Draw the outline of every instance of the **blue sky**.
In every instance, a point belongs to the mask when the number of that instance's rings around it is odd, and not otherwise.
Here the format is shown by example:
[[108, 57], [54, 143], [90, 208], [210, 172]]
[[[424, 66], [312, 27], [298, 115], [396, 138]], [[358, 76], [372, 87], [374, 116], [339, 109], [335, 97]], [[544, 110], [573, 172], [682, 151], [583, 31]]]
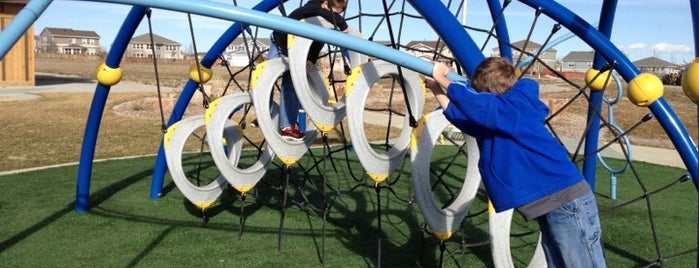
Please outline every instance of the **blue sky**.
[[[611, 41], [633, 61], [647, 57], [654, 56], [676, 63], [691, 62], [694, 58], [694, 47], [689, 0], [625, 0], [619, 1]], [[101, 37], [102, 46], [108, 49], [131, 6], [83, 1], [65, 1], [55, 0], [34, 24], [36, 35], [46, 27], [72, 28], [78, 30], [91, 30], [97, 32]], [[195, 43], [192, 39], [187, 14], [156, 9], [152, 10], [152, 24], [154, 33], [182, 44], [184, 49], [191, 49], [194, 44], [199, 52], [206, 51], [231, 24], [231, 22], [192, 15], [192, 21]], [[534, 10], [514, 0], [505, 12], [512, 42], [525, 39], [534, 19]], [[489, 29], [492, 24], [487, 6], [483, 0], [468, 0], [465, 18], [467, 25], [485, 29]], [[558, 2], [593, 24], [598, 21], [602, 0], [563, 0]], [[412, 40], [435, 40], [436, 36], [423, 21], [415, 20], [406, 20], [401, 39], [405, 43]], [[593, 50], [578, 38], [574, 37], [554, 47], [558, 52], [558, 58], [562, 58], [571, 51], [589, 51]], [[542, 44], [550, 32], [553, 21], [542, 15], [536, 23], [532, 40]], [[370, 35], [376, 23], [370, 19], [365, 19], [361, 28], [356, 20], [349, 23], [356, 29], [362, 28], [365, 36]], [[362, 9], [383, 12], [381, 0], [363, 0]], [[389, 40], [386, 24], [379, 27], [375, 40]], [[348, 14], [357, 14], [357, 0], [348, 0]], [[257, 0], [237, 0], [239, 6], [250, 7], [257, 3]], [[148, 25], [145, 18], [135, 35], [148, 33]], [[485, 35], [473, 32], [472, 36], [478, 45], [482, 45]], [[287, 6], [287, 13], [299, 4], [298, 0], [290, 0]], [[551, 38], [555, 40], [569, 32], [564, 28]], [[397, 19], [392, 19], [394, 33], [397, 33]], [[268, 30], [260, 28], [260, 36], [268, 36]], [[214, 2], [233, 4], [231, 0], [215, 0]], [[486, 47], [488, 51], [495, 45], [492, 40]], [[391, 11], [399, 11], [401, 5], [397, 4]]]

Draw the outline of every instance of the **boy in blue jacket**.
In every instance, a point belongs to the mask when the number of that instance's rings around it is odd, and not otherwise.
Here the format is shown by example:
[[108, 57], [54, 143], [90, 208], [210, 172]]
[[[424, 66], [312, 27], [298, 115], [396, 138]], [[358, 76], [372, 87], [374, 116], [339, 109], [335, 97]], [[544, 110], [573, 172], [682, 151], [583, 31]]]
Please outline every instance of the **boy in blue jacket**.
[[594, 193], [576, 166], [569, 160], [567, 151], [547, 129], [544, 122], [550, 110], [539, 98], [539, 87], [536, 81], [529, 79], [517, 79], [514, 68], [506, 58], [486, 58], [478, 65], [469, 84], [459, 81], [452, 82], [446, 78], [449, 68], [442, 63], [435, 63], [431, 78], [426, 77], [426, 85], [431, 89], [448, 120], [458, 128], [476, 139], [480, 152], [479, 168], [485, 188], [496, 212], [515, 208], [527, 221], [537, 220], [542, 236], [542, 244], [549, 267], [606, 267], [601, 242], [601, 228]]

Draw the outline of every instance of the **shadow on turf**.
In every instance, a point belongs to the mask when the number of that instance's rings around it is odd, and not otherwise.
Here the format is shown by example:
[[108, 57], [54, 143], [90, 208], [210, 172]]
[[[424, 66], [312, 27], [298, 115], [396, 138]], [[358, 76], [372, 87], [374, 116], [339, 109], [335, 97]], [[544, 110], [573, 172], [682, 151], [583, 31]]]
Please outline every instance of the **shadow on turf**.
[[[41, 221], [24, 230], [4, 241], [0, 242], [0, 253], [1, 253], [35, 233], [48, 226], [52, 223], [69, 213], [74, 211], [75, 206], [75, 202], [68, 203], [65, 208], [58, 211]], [[118, 192], [153, 174], [153, 170], [149, 169], [112, 184], [92, 194], [90, 200], [91, 207], [96, 207], [100, 204], [114, 195]]]

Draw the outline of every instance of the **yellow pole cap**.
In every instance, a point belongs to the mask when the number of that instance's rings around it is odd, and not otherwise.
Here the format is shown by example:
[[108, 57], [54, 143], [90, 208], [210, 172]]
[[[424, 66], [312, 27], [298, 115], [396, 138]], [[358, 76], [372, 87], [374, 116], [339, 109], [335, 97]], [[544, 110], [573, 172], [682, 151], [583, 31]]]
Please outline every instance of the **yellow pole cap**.
[[112, 86], [118, 83], [122, 77], [122, 71], [119, 67], [115, 68], [108, 67], [105, 62], [99, 64], [96, 70], [96, 78], [100, 84], [107, 86]]
[[628, 97], [631, 102], [639, 106], [645, 107], [649, 105], [654, 102], [661, 97], [662, 97], [664, 88], [661, 80], [656, 76], [652, 74], [648, 73], [642, 73], [629, 82]]
[[699, 104], [699, 57], [692, 62], [685, 71], [682, 76], [682, 88], [685, 94], [695, 103]]
[[[194, 81], [197, 83], [205, 83], [209, 81], [211, 79], [212, 75], [212, 70], [195, 63], [190, 66], [189, 73], [189, 77]], [[201, 72], [201, 76], [200, 78], [200, 74]]]
[[611, 80], [610, 75], [610, 71], [608, 70], [600, 73], [600, 71], [591, 68], [586, 72], [585, 79], [586, 82], [592, 90], [604, 90]]
[[433, 231], [432, 234], [434, 236], [441, 241], [445, 241], [449, 239], [452, 236], [453, 232], [443, 232]]

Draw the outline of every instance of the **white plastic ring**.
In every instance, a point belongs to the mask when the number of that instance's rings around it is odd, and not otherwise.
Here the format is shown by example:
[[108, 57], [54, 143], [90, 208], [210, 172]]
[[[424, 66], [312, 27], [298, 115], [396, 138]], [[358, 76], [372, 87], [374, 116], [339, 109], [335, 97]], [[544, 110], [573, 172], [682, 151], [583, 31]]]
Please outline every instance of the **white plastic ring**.
[[347, 120], [352, 144], [359, 159], [367, 174], [377, 183], [386, 179], [389, 175], [403, 160], [409, 148], [412, 129], [409, 123], [409, 117], [405, 116], [403, 128], [392, 147], [384, 153], [380, 154], [371, 148], [364, 131], [364, 113], [365, 105], [370, 89], [381, 77], [389, 75], [396, 79], [403, 79], [405, 87], [404, 91], [407, 96], [412, 113], [417, 116], [421, 115], [424, 104], [423, 86], [416, 73], [408, 69], [402, 69], [403, 77], [399, 77], [397, 65], [381, 60], [375, 60], [354, 68], [352, 73], [348, 78], [346, 95], [347, 111]]

